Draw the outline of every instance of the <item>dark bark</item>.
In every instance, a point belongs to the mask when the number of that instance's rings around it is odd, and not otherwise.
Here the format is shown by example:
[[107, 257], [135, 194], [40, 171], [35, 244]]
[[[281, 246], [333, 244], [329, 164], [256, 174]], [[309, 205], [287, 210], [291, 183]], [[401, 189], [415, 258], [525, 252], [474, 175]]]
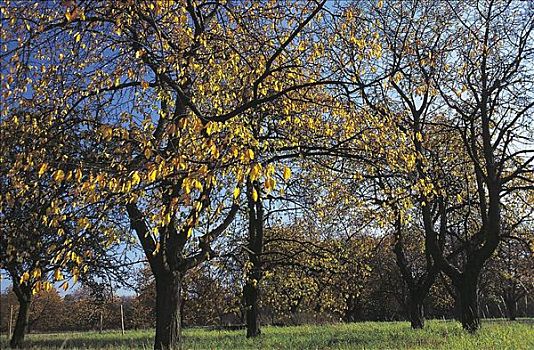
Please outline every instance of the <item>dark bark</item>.
[[346, 300], [346, 308], [344, 318], [345, 322], [355, 322], [362, 319], [362, 304], [360, 298], [356, 296], [352, 295], [350, 295]]
[[512, 292], [508, 292], [510, 293], [505, 293], [504, 299], [506, 306], [509, 320], [511, 321], [515, 321], [517, 317], [517, 302], [518, 298], [516, 298], [516, 295]]
[[[126, 207], [132, 228], [135, 230], [156, 281], [156, 335], [153, 349], [160, 350], [172, 350], [180, 348], [181, 338], [181, 290], [183, 277], [188, 270], [209, 259], [213, 254], [210, 245], [211, 240], [221, 234], [232, 222], [239, 207], [235, 202], [225, 220], [218, 226], [203, 236], [199, 238], [200, 251], [190, 256], [184, 256], [184, 247], [187, 240], [188, 227], [184, 228], [180, 232], [176, 230], [174, 220], [164, 227], [160, 227], [159, 243], [162, 249], [158, 252], [157, 243], [145, 221], [144, 213], [134, 204], [128, 204]], [[194, 219], [198, 213], [194, 211], [191, 217]]]
[[509, 301], [511, 302], [506, 302], [508, 312], [508, 316], [510, 321], [515, 321], [517, 317], [517, 303], [514, 301]]
[[258, 299], [259, 293], [257, 286], [254, 286], [253, 281], [247, 281], [244, 287], [243, 291], [245, 299], [246, 317], [247, 335], [246, 333], [247, 338], [251, 337], [255, 337], [261, 334], [260, 326], [259, 321], [259, 314]]
[[183, 328], [185, 324], [184, 313], [184, 311], [187, 299], [186, 301], [186, 299], [182, 297], [180, 300], [181, 300], [180, 305], [180, 326]]
[[22, 348], [25, 335], [29, 320], [29, 311], [31, 303], [31, 290], [26, 291], [19, 287], [19, 291], [15, 291], [19, 304], [19, 308], [15, 325], [10, 343], [10, 348]]
[[476, 332], [480, 327], [480, 323], [478, 299], [478, 281], [479, 271], [468, 271], [462, 273], [460, 278], [453, 280], [453, 282], [457, 290], [457, 298], [456, 300], [459, 320], [462, 324], [462, 327], [469, 332], [472, 333]]
[[156, 287], [156, 331], [154, 349], [159, 350], [174, 350], [180, 348], [181, 332], [181, 291], [182, 277], [181, 273], [164, 273], [160, 275], [155, 275]]
[[411, 294], [409, 302], [409, 317], [412, 330], [413, 329], [423, 329], [425, 320], [424, 315], [424, 307], [423, 302], [424, 296], [422, 297], [416, 294]]
[[[249, 240], [248, 245], [249, 261], [251, 265], [243, 291], [244, 296], [247, 330], [247, 337], [255, 337], [261, 334], [259, 319], [259, 283], [262, 276], [262, 271], [261, 256], [263, 249], [263, 209], [260, 194], [260, 185], [256, 182], [247, 182], [248, 211], [249, 215]], [[253, 195], [254, 190], [258, 196], [255, 201]]]
[[431, 287], [434, 283], [439, 273], [439, 268], [428, 252], [426, 255], [426, 262], [423, 273], [419, 276], [415, 276], [412, 268], [406, 257], [405, 253], [404, 240], [400, 215], [398, 212], [396, 221], [395, 242], [393, 249], [396, 257], [396, 263], [400, 270], [403, 279], [408, 288], [407, 316], [410, 321], [412, 329], [422, 329], [424, 326], [424, 300], [429, 292]]
[[298, 313], [299, 307], [303, 299], [303, 297], [301, 296], [296, 299], [293, 299], [291, 303], [290, 310], [291, 320], [291, 324], [295, 324], [293, 325], [299, 324]]

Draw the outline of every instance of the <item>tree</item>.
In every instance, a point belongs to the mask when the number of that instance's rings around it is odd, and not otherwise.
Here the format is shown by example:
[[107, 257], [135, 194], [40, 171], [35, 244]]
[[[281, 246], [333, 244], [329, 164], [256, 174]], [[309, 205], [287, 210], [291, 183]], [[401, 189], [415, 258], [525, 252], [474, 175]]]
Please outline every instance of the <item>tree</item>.
[[[433, 3], [408, 5], [393, 4], [376, 11], [386, 48], [384, 56], [385, 64], [374, 67], [376, 73], [386, 70], [391, 78], [387, 83], [374, 85], [362, 90], [361, 99], [386, 120], [394, 118], [400, 140], [409, 138], [408, 149], [380, 150], [389, 165], [399, 170], [399, 160], [404, 160], [408, 176], [403, 182], [412, 186], [411, 202], [418, 204], [424, 230], [427, 261], [443, 270], [451, 279], [456, 289], [461, 321], [465, 329], [475, 332], [478, 328], [477, 281], [484, 264], [498, 246], [501, 234], [501, 203], [511, 192], [531, 189], [531, 181], [527, 169], [532, 162], [531, 138], [527, 125], [528, 115], [532, 108], [531, 96], [519, 98], [518, 91], [531, 89], [532, 79], [527, 67], [532, 59], [532, 49], [528, 44], [532, 29], [531, 9], [518, 3], [497, 4], [491, 1], [483, 4], [471, 4], [465, 9], [456, 3]], [[362, 83], [373, 78], [372, 74], [363, 75], [353, 68], [352, 73]], [[511, 184], [518, 178], [527, 180], [523, 185]], [[393, 191], [394, 196], [402, 196], [404, 192]], [[390, 16], [404, 13], [409, 15]]]
[[[503, 240], [502, 208], [510, 203], [512, 194], [532, 190], [532, 133], [528, 124], [532, 109], [532, 80], [532, 7], [518, 3], [468, 3], [438, 2], [406, 4], [377, 2], [355, 3], [317, 1], [279, 2], [184, 0], [174, 1], [75, 2], [2, 2], [1, 18], [2, 150], [0, 165], [0, 228], [10, 233], [0, 239], [1, 248], [9, 253], [0, 262], [10, 272], [23, 301], [28, 304], [32, 289], [45, 287], [63, 275], [75, 279], [92, 266], [111, 267], [105, 257], [115, 245], [125, 249], [138, 242], [155, 281], [155, 349], [179, 348], [184, 295], [190, 298], [202, 283], [187, 291], [185, 282], [204, 262], [218, 255], [220, 247], [242, 246], [245, 305], [249, 336], [259, 335], [260, 288], [268, 266], [279, 273], [287, 268], [300, 280], [298, 288], [282, 287], [295, 311], [307, 297], [297, 295], [308, 284], [328, 297], [319, 304], [350, 320], [362, 317], [358, 312], [363, 302], [360, 286], [369, 278], [364, 265], [375, 239], [363, 234], [360, 242], [342, 236], [342, 229], [353, 233], [370, 228], [380, 236], [392, 230], [397, 264], [406, 283], [414, 328], [423, 327], [423, 302], [441, 269], [454, 286], [464, 328], [474, 332], [478, 327], [477, 282], [484, 266]], [[311, 212], [319, 216], [321, 238], [267, 238], [292, 214], [290, 222], [297, 222]], [[248, 229], [245, 240], [223, 237], [241, 209]], [[286, 263], [308, 267], [301, 273], [273, 262], [305, 247], [301, 255]], [[232, 281], [217, 286], [223, 294], [240, 284], [234, 276]], [[26, 313], [22, 307], [19, 329], [24, 329]], [[13, 344], [21, 345], [20, 330]], [[336, 282], [344, 294], [331, 287]]]
[[[530, 115], [534, 106], [531, 96], [521, 94], [532, 89], [532, 71], [528, 68], [533, 59], [532, 36], [534, 21], [531, 8], [519, 3], [498, 3], [491, 1], [481, 4], [462, 7], [461, 11], [453, 6], [454, 30], [463, 41], [448, 56], [447, 60], [458, 68], [451, 71], [447, 79], [436, 82], [442, 98], [456, 116], [448, 124], [462, 137], [464, 150], [468, 154], [475, 185], [476, 194], [469, 202], [478, 201], [478, 219], [476, 230], [462, 242], [467, 259], [460, 269], [438, 248], [437, 234], [430, 234], [430, 251], [458, 290], [462, 324], [465, 329], [472, 332], [479, 328], [478, 297], [477, 282], [484, 264], [497, 249], [502, 238], [502, 204], [510, 193], [532, 189], [532, 179], [528, 176], [530, 164], [534, 161], [533, 151], [528, 147], [533, 143], [528, 131]], [[525, 179], [526, 185], [516, 185], [516, 179]]]
[[[346, 73], [360, 83], [360, 90], [348, 98], [360, 103], [377, 119], [384, 124], [376, 131], [394, 137], [390, 140], [377, 144], [373, 142], [365, 146], [370, 150], [361, 156], [367, 163], [356, 160], [353, 164], [354, 171], [358, 171], [375, 190], [364, 191], [359, 197], [370, 199], [371, 210], [383, 212], [381, 220], [387, 222], [392, 229], [395, 242], [393, 249], [399, 269], [408, 289], [408, 316], [414, 329], [424, 327], [423, 302], [441, 269], [426, 249], [409, 249], [410, 244], [425, 246], [426, 230], [433, 229], [439, 218], [433, 215], [431, 197], [454, 185], [442, 175], [447, 173], [441, 159], [447, 153], [430, 142], [423, 142], [425, 135], [437, 131], [434, 124], [440, 122], [439, 105], [434, 80], [439, 80], [440, 71], [434, 68], [441, 63], [442, 51], [448, 37], [441, 32], [447, 25], [447, 11], [436, 3], [411, 3], [393, 2], [382, 8], [371, 6], [360, 15], [368, 21], [377, 23], [377, 33], [382, 49], [380, 58], [370, 63], [371, 71], [364, 71], [356, 66]], [[351, 50], [351, 45], [345, 45], [343, 49], [351, 62], [357, 62], [357, 57]], [[377, 80], [382, 75], [388, 79]]]
[[518, 305], [522, 299], [527, 297], [533, 287], [532, 244], [532, 219], [533, 209], [529, 202], [528, 196], [520, 196], [516, 194], [504, 204], [502, 233], [502, 241], [496, 252], [488, 262], [481, 277], [481, 291], [484, 296], [498, 304], [504, 302], [509, 320], [515, 320], [518, 313]]
[[[106, 205], [126, 212], [156, 279], [157, 305], [155, 348], [174, 349], [180, 340], [179, 309], [181, 282], [186, 271], [213, 255], [209, 243], [228, 226], [238, 208], [229, 194], [244, 181], [255, 164], [253, 151], [246, 147], [255, 141], [244, 126], [243, 113], [285, 98], [294, 91], [328, 83], [319, 73], [317, 54], [320, 47], [311, 45], [312, 33], [304, 30], [323, 8], [325, 2], [289, 3], [285, 4], [227, 3], [223, 1], [183, 1], [175, 3], [145, 2], [64, 4], [60, 7], [42, 3], [6, 4], [2, 9], [6, 30], [1, 31], [4, 42], [2, 60], [10, 69], [2, 78], [11, 88], [4, 98], [11, 110], [28, 90], [26, 102], [30, 106], [42, 101], [50, 103], [53, 95], [55, 108], [50, 112], [50, 118], [59, 122], [70, 121], [84, 130], [83, 142], [95, 151], [83, 160], [83, 171], [88, 177], [80, 186], [80, 196], [87, 202], [104, 201]], [[299, 69], [309, 65], [316, 72], [311, 75], [299, 75]], [[30, 85], [27, 91], [26, 76]]]
[[[7, 271], [19, 303], [17, 319], [10, 344], [12, 348], [21, 347], [29, 320], [30, 306], [35, 293], [52, 290], [54, 282], [63, 281], [61, 287], [65, 290], [85, 275], [107, 267], [119, 270], [120, 258], [114, 256], [116, 244], [112, 237], [121, 235], [120, 231], [110, 228], [110, 219], [97, 211], [98, 204], [80, 204], [76, 197], [76, 183], [84, 179], [77, 165], [84, 148], [75, 137], [76, 130], [70, 130], [72, 134], [52, 133], [50, 128], [63, 129], [65, 125], [56, 125], [46, 114], [44, 110], [39, 112], [15, 110], [12, 114], [4, 114], [1, 122], [2, 136], [0, 142], [2, 153], [0, 168], [0, 182], [2, 186], [0, 192], [0, 228], [3, 233], [0, 239], [0, 247], [4, 253], [0, 258], [0, 268]], [[102, 232], [109, 232], [110, 236], [103, 237]]]

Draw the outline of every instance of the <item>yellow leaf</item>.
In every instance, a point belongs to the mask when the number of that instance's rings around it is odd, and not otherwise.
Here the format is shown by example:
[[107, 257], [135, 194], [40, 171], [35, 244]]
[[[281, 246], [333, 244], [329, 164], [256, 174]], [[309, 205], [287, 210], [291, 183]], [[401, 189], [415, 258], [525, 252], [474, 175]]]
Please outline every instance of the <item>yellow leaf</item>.
[[266, 173], [268, 176], [272, 176], [275, 172], [275, 168], [273, 164], [268, 164], [270, 165], [267, 165], [266, 169]]
[[189, 179], [184, 180], [184, 181], [182, 185], [182, 189], [183, 188], [186, 194], [190, 194], [191, 190], [190, 181], [186, 181]]
[[151, 149], [147, 147], [144, 151], [144, 154], [147, 159], [149, 159], [152, 155], [152, 151]]
[[458, 203], [461, 203], [462, 201], [463, 200], [461, 195], [459, 194], [457, 194], [456, 198]]
[[28, 272], [26, 272], [28, 271], [24, 272], [20, 279], [20, 283], [23, 283], [29, 280], [30, 276]]
[[35, 279], [39, 279], [41, 276], [41, 269], [39, 268], [35, 268], [32, 272], [32, 277]]
[[262, 167], [260, 164], [256, 163], [252, 168], [249, 176], [252, 182], [258, 179], [262, 169]]
[[253, 188], [252, 191], [252, 198], [256, 203], [258, 200], [258, 191], [257, 193], [256, 189]]
[[139, 184], [141, 179], [140, 178], [139, 172], [137, 171], [135, 171], [132, 175], [132, 180], [131, 178], [132, 184], [132, 186], [135, 186]]
[[65, 175], [63, 171], [64, 170], [59, 169], [55, 171], [52, 176], [53, 180], [57, 182], [61, 182], [64, 179]]
[[81, 181], [82, 177], [82, 173], [81, 169], [77, 168], [79, 169], [76, 169], [74, 174], [75, 178], [78, 183]]
[[54, 273], [54, 279], [57, 281], [59, 281], [63, 279], [63, 276], [60, 270], [58, 269], [56, 269]]
[[289, 179], [291, 176], [291, 169], [288, 167], [286, 167], [284, 168], [283, 177], [285, 181], [289, 180]]
[[236, 199], [239, 197], [240, 192], [240, 188], [236, 187], [233, 192], [233, 198]]
[[157, 169], [153, 169], [148, 175], [148, 180], [151, 182], [155, 181], [157, 177]]
[[212, 134], [214, 130], [214, 123], [210, 122], [206, 125], [206, 133], [208, 136]]
[[155, 244], [157, 245], [156, 246], [152, 254], [153, 254], [153, 256], [157, 255], [160, 249], [160, 244], [159, 242]]
[[163, 219], [162, 224], [164, 225], [168, 225], [170, 223], [171, 219], [171, 215], [170, 213], [166, 213]]
[[107, 141], [109, 141], [112, 137], [113, 133], [113, 129], [110, 127], [106, 125], [104, 125], [99, 128], [99, 132], [104, 140]]
[[255, 155], [253, 150], [252, 149], [248, 149], [247, 153], [248, 157], [249, 160], [255, 159], [254, 158]]
[[200, 191], [204, 190], [203, 189], [202, 183], [196, 179], [193, 179], [191, 183], [195, 189], [199, 190]]
[[36, 295], [41, 289], [41, 283], [39, 282], [37, 282], [32, 289], [32, 295]]
[[269, 191], [273, 190], [276, 184], [275, 180], [271, 177], [267, 177], [265, 181], [265, 188]]
[[218, 150], [215, 144], [212, 144], [210, 148], [210, 152], [211, 154], [214, 158], [218, 158], [219, 156], [220, 155]]
[[38, 176], [41, 177], [46, 171], [48, 167], [48, 164], [47, 163], [43, 163], [40, 167], [38, 172]]
[[87, 217], [83, 217], [77, 220], [77, 224], [80, 229], [87, 229], [91, 227], [91, 223], [89, 219]]
[[420, 143], [423, 139], [423, 137], [421, 133], [419, 132], [417, 132], [416, 134], [416, 138]]
[[69, 286], [70, 285], [66, 282], [64, 282], [61, 286], [61, 287], [64, 291], [68, 291], [67, 290]]
[[43, 289], [46, 291], [50, 291], [52, 288], [52, 283], [48, 281], [47, 281], [43, 283]]

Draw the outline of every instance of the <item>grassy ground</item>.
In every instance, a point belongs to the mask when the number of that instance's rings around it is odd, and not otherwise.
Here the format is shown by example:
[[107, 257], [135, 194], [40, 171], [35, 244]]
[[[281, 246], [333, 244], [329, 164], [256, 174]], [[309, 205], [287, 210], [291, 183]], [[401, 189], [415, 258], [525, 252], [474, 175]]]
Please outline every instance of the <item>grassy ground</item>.
[[[413, 331], [406, 322], [391, 322], [383, 323], [371, 322], [322, 326], [264, 327], [262, 336], [253, 340], [244, 338], [244, 331], [223, 331], [196, 329], [188, 329], [184, 331], [184, 349], [324, 349], [473, 349], [477, 350], [488, 349], [534, 349], [534, 322], [484, 322], [481, 331], [473, 336], [463, 331], [458, 323], [442, 321], [428, 321], [424, 330]], [[151, 349], [153, 332], [149, 330], [143, 331], [127, 331], [124, 336], [119, 332], [105, 332], [101, 334], [96, 332], [49, 334], [33, 334], [28, 336], [26, 344], [32, 349]], [[7, 340], [4, 335], [0, 340], [0, 349], [7, 349]]]

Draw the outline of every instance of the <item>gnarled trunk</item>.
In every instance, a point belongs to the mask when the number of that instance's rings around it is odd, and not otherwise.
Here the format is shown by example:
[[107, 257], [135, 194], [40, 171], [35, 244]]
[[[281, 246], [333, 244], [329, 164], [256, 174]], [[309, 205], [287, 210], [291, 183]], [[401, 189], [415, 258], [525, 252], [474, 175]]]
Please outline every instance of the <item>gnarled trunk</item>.
[[[199, 241], [200, 251], [190, 257], [184, 257], [184, 250], [187, 240], [189, 227], [183, 228], [179, 233], [176, 229], [174, 220], [160, 229], [159, 242], [155, 240], [145, 220], [145, 215], [133, 202], [126, 206], [131, 226], [136, 232], [155, 279], [156, 285], [156, 331], [154, 349], [159, 350], [172, 350], [179, 349], [181, 344], [181, 289], [184, 275], [187, 271], [213, 256], [209, 242], [212, 238], [222, 234], [234, 218], [239, 206], [234, 204], [224, 221], [218, 226], [206, 234]], [[158, 252], [160, 244], [164, 248]]]
[[480, 322], [478, 300], [478, 273], [464, 273], [461, 278], [455, 285], [458, 292], [458, 297], [457, 301], [460, 321], [464, 329], [471, 333], [476, 332], [480, 327]]
[[156, 331], [154, 347], [155, 350], [175, 350], [180, 348], [181, 332], [181, 296], [182, 274], [175, 271], [175, 273], [164, 273], [155, 276], [156, 286]]
[[19, 303], [19, 308], [15, 325], [12, 336], [10, 342], [10, 348], [22, 348], [23, 342], [25, 335], [29, 319], [29, 311], [31, 303], [31, 294], [19, 296], [17, 292], [17, 296]]

